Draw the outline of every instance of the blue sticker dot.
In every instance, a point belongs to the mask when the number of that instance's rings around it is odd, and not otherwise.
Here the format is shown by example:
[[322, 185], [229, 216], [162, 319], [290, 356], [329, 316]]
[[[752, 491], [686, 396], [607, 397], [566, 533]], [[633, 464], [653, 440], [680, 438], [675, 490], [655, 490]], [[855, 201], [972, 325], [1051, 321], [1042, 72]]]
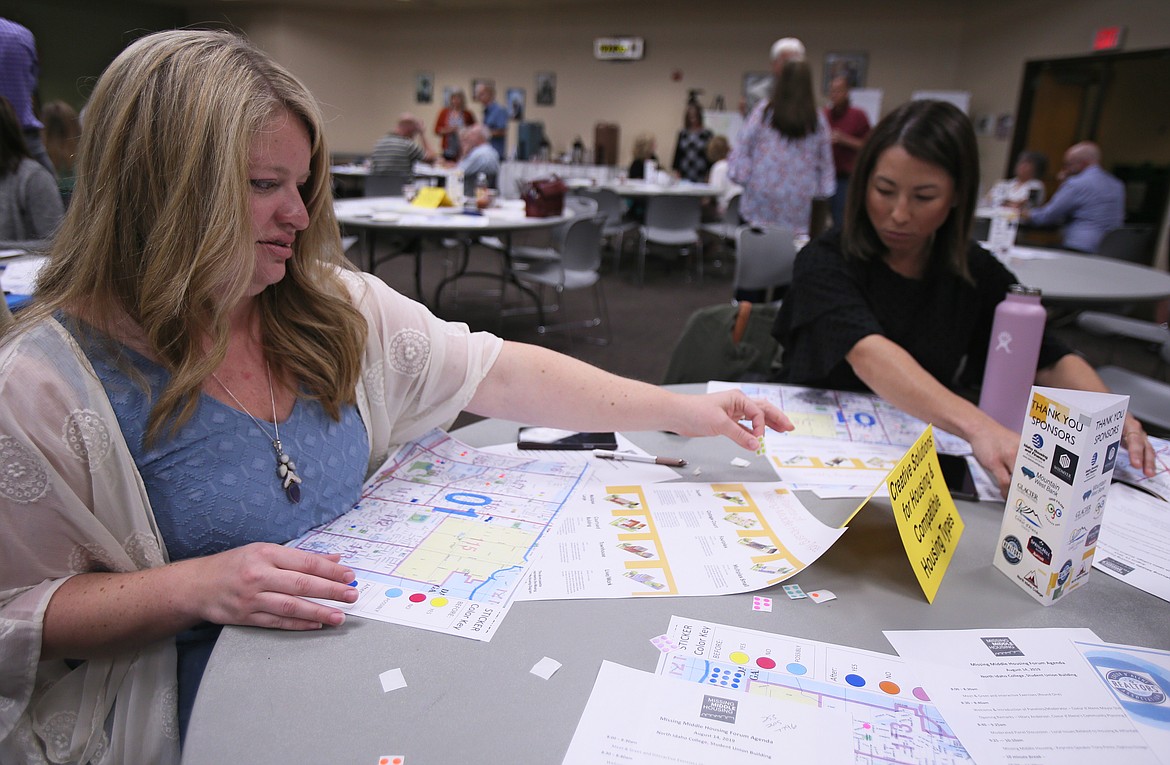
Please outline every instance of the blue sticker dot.
[[855, 674], [850, 674], [845, 677], [846, 682], [851, 686], [860, 688], [865, 686], [866, 682], [864, 678]]
[[722, 686], [727, 686], [728, 684], [729, 683], [725, 680], [724, 680], [720, 682], [721, 687]]
[[807, 673], [807, 669], [805, 666], [798, 663], [789, 663], [786, 667], [786, 669], [791, 675], [802, 676]]
[[398, 588], [390, 588], [385, 593], [386, 597], [391, 598], [397, 598], [403, 596], [403, 591]]

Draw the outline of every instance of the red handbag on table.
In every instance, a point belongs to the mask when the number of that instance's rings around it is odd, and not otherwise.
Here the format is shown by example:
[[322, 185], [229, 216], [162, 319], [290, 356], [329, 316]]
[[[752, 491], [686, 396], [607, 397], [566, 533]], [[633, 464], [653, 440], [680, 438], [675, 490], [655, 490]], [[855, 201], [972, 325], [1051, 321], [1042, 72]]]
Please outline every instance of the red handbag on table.
[[567, 190], [565, 183], [557, 175], [549, 178], [539, 178], [522, 184], [521, 191], [521, 197], [525, 203], [526, 217], [545, 217], [558, 216], [563, 213], [565, 195]]

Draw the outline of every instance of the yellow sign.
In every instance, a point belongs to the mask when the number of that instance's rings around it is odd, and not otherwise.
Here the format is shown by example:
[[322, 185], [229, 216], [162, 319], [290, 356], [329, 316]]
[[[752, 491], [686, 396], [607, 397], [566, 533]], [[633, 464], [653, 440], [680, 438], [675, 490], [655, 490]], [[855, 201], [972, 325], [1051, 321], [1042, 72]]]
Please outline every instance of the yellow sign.
[[[885, 478], [900, 535], [912, 567], [928, 601], [932, 603], [959, 541], [964, 525], [943, 478], [933, 438], [933, 427], [929, 426]], [[841, 526], [847, 526], [872, 496], [872, 492]]]
[[427, 208], [450, 207], [454, 206], [454, 204], [447, 194], [444, 188], [437, 186], [430, 186], [420, 189], [411, 204], [420, 207]]

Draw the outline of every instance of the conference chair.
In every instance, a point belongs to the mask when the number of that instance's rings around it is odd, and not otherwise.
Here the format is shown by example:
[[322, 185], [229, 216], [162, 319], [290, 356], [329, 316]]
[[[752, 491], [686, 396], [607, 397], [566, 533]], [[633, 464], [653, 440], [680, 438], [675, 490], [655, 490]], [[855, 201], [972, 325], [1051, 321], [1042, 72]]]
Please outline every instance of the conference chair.
[[744, 223], [739, 211], [741, 194], [735, 194], [729, 201], [720, 221], [701, 224], [701, 229], [716, 240], [719, 252], [726, 252], [729, 246], [734, 249], [737, 229]]
[[602, 327], [602, 336], [586, 336], [581, 339], [601, 345], [609, 344], [611, 337], [607, 308], [600, 280], [601, 246], [605, 215], [599, 214], [578, 217], [569, 222], [558, 237], [553, 250], [556, 257], [514, 261], [513, 265], [515, 277], [522, 282], [535, 285], [541, 289], [550, 288], [556, 292], [556, 303], [545, 307], [545, 314], [565, 312], [565, 293], [590, 288], [593, 292], [594, 317], [586, 319], [547, 324], [542, 320], [537, 329], [540, 334], [559, 329], [565, 330], [570, 346], [573, 339], [572, 329]]
[[364, 197], [402, 196], [403, 186], [411, 180], [410, 176], [399, 174], [372, 174], [366, 177]]
[[1152, 227], [1146, 226], [1123, 226], [1106, 233], [1101, 242], [1098, 252], [1100, 256], [1113, 258], [1142, 265], [1149, 266], [1151, 261], [1150, 254], [1150, 246], [1153, 239], [1154, 231]]
[[[1098, 374], [1112, 392], [1128, 395], [1130, 399], [1128, 411], [1149, 429], [1158, 431], [1155, 435], [1170, 436], [1170, 383], [1151, 378], [1131, 370], [1116, 366], [1105, 366], [1097, 369]], [[1170, 364], [1170, 339], [1159, 346], [1158, 354], [1163, 365]]]
[[615, 272], [619, 270], [621, 258], [624, 252], [624, 241], [625, 233], [638, 229], [638, 223], [624, 219], [626, 208], [622, 198], [612, 189], [591, 187], [580, 190], [577, 194], [587, 198], [594, 199], [598, 204], [598, 211], [606, 216], [602, 233], [604, 239], [610, 241], [613, 248], [613, 268]]
[[644, 281], [645, 262], [648, 249], [650, 245], [678, 249], [681, 254], [693, 253], [696, 264], [697, 279], [702, 281], [703, 253], [702, 240], [699, 232], [701, 223], [701, 201], [699, 197], [662, 195], [649, 197], [646, 205], [645, 222], [640, 229], [641, 233], [637, 282], [640, 286]]
[[792, 229], [784, 227], [765, 227], [741, 226], [735, 231], [736, 259], [734, 286], [736, 299], [744, 299], [765, 302], [780, 301], [792, 279], [796, 248], [794, 243], [795, 235]]
[[[1078, 327], [1092, 334], [1106, 339], [1109, 352], [1107, 362], [1111, 364], [1120, 345], [1127, 340], [1133, 342], [1128, 344], [1149, 349], [1156, 349], [1170, 342], [1170, 329], [1167, 325], [1098, 311], [1084, 311], [1077, 316], [1076, 321]], [[1154, 374], [1165, 375], [1165, 363], [1155, 357], [1152, 370]]]

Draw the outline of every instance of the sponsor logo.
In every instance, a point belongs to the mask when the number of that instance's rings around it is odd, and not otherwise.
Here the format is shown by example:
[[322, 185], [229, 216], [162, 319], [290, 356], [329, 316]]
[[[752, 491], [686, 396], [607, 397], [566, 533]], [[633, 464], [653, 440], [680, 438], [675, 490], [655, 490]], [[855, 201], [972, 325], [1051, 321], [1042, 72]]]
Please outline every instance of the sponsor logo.
[[1018, 564], [1022, 558], [1022, 546], [1020, 541], [1016, 536], [1009, 535], [1002, 541], [1001, 550], [1004, 558], [1009, 564], [1014, 565]]
[[1135, 568], [1116, 560], [1108, 557], [1096, 562], [1100, 567], [1108, 569], [1123, 576], [1127, 575], [1132, 572]]
[[1073, 545], [1078, 544], [1087, 536], [1087, 528], [1081, 526], [1074, 529], [1070, 536], [1068, 543]]
[[1099, 454], [1095, 450], [1091, 456], [1090, 462], [1090, 466], [1096, 467], [1098, 462]]
[[1043, 448], [1044, 442], [1043, 438], [1038, 432], [1032, 435], [1031, 443], [1034, 448], [1039, 449]]
[[1071, 572], [1072, 562], [1070, 558], [1061, 568], [1057, 580], [1057, 585], [1062, 586], [1067, 581]]
[[1053, 461], [1050, 467], [1050, 473], [1063, 481], [1070, 486], [1074, 483], [1079, 459], [1078, 456], [1058, 445], [1055, 445]]
[[1019, 579], [1036, 591], [1039, 592], [1039, 587], [1036, 580], [1038, 573], [1036, 570], [1032, 570], [1026, 575]]
[[1156, 680], [1150, 674], [1131, 670], [1113, 669], [1105, 672], [1105, 678], [1109, 685], [1115, 692], [1135, 701], [1152, 704], [1161, 704], [1167, 701], [1167, 696]]
[[1088, 500], [1092, 494], [1092, 489], [1085, 491], [1082, 496], [1082, 500]]
[[1085, 547], [1091, 547], [1096, 544], [1101, 526], [1098, 524], [1090, 529], [1087, 535], [1085, 543]]
[[704, 695], [700, 712], [700, 717], [735, 724], [738, 705], [737, 700], [708, 695]]
[[982, 641], [995, 657], [1021, 657], [1025, 655], [1014, 643], [1009, 637], [982, 637]]
[[1102, 473], [1107, 473], [1113, 469], [1116, 462], [1119, 449], [1120, 441], [1117, 441], [1107, 446], [1105, 459], [1102, 468]]
[[1026, 486], [1022, 482], [1017, 482], [1015, 486], [1018, 491], [1025, 496], [1034, 501], [1038, 501], [1038, 494], [1032, 489]]
[[1028, 551], [1038, 560], [1046, 565], [1051, 564], [1052, 556], [1052, 550], [1043, 540], [1035, 536], [1029, 538], [1027, 546]]
[[1021, 471], [1026, 477], [1035, 479], [1036, 473], [1025, 466], [1021, 466]]
[[1045, 511], [1050, 521], [1055, 522], [1063, 516], [1063, 509], [1057, 501], [1049, 499], [1046, 504]]
[[1037, 528], [1041, 528], [1041, 521], [1040, 517], [1033, 508], [1028, 505], [1021, 499], [1017, 499], [1016, 510], [1017, 514], [1024, 522], [1028, 523]]

